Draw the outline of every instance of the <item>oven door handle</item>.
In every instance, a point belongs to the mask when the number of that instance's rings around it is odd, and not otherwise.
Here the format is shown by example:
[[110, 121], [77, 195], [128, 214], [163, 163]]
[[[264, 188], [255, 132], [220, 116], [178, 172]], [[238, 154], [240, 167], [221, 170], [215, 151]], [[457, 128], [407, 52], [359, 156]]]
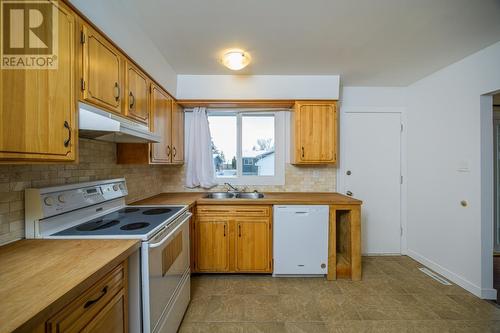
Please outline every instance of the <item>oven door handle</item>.
[[181, 222], [170, 232], [160, 241], [155, 243], [149, 244], [148, 247], [151, 248], [149, 249], [158, 247], [164, 244], [170, 237], [173, 234], [180, 228], [182, 227], [185, 222], [191, 218], [192, 214], [189, 212], [188, 212], [182, 222]]

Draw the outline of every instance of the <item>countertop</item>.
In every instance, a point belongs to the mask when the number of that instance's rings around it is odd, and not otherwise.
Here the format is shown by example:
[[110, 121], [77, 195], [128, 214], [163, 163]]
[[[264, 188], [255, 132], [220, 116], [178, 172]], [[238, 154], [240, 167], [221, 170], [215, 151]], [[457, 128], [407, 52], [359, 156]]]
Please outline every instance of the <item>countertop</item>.
[[277, 204], [315, 204], [360, 205], [362, 201], [339, 193], [329, 192], [264, 192], [264, 198], [258, 199], [211, 199], [205, 198], [207, 192], [176, 192], [174, 193], [164, 193], [133, 203], [140, 205], [168, 205], [179, 204], [192, 206], [195, 204], [222, 204], [226, 205], [257, 204], [266, 204], [270, 205]]
[[81, 293], [139, 248], [141, 242], [137, 240], [22, 240], [0, 247], [0, 333], [17, 330], [26, 331], [33, 331], [33, 325], [37, 325], [52, 316], [56, 311]]

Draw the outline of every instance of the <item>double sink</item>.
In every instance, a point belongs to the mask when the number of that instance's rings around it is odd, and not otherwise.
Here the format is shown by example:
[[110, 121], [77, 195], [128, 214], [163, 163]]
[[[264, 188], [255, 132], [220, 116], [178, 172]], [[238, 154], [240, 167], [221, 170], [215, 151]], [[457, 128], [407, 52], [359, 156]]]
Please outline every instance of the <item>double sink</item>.
[[264, 194], [263, 193], [253, 192], [212, 192], [207, 194], [205, 198], [212, 199], [259, 199], [264, 198]]

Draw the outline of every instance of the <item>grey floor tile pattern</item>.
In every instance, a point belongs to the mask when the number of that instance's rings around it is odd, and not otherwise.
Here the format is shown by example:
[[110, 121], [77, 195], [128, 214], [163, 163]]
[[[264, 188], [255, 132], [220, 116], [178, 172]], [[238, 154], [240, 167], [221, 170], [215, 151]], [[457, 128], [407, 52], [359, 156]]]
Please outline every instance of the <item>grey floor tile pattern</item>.
[[274, 278], [269, 275], [193, 275], [192, 280], [192, 299], [179, 331], [183, 333], [199, 332], [260, 333], [387, 332], [434, 332], [438, 333], [453, 332], [500, 332], [500, 308], [487, 301], [481, 300], [456, 285], [446, 286], [432, 279], [418, 270], [421, 265], [406, 256], [363, 257], [363, 280], [358, 282], [345, 280], [327, 281], [323, 278]]

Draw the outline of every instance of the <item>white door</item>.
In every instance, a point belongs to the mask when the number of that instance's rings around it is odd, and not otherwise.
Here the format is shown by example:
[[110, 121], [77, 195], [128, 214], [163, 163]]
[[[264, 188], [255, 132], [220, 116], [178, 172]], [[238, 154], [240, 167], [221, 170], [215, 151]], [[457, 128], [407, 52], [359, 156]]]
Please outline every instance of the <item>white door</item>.
[[342, 165], [341, 174], [343, 186], [343, 192], [363, 201], [362, 210], [362, 252], [366, 254], [401, 254], [401, 113], [359, 113], [345, 113], [342, 141]]

